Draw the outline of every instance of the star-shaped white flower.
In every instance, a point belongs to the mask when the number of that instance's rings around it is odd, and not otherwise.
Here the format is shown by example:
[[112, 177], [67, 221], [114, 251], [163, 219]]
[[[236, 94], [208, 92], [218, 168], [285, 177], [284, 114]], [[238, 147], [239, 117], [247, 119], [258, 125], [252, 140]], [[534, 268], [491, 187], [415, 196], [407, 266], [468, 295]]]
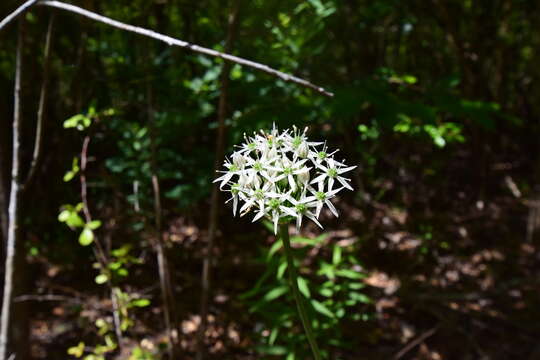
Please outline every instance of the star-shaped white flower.
[[317, 164], [316, 167], [323, 171], [323, 173], [311, 181], [311, 184], [324, 182], [325, 179], [328, 179], [328, 188], [330, 191], [333, 187], [335, 180], [339, 181], [344, 187], [350, 190], [354, 189], [347, 183], [351, 180], [339, 175], [354, 169], [358, 166], [342, 167], [338, 167], [336, 162], [331, 158], [326, 159], [327, 166], [323, 166], [322, 164]]

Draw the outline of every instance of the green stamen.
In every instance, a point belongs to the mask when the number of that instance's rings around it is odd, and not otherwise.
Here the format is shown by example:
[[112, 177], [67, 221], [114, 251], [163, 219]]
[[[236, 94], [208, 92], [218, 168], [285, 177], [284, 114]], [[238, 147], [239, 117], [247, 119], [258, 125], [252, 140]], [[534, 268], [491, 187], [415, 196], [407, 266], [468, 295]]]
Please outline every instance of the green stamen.
[[271, 199], [268, 204], [270, 208], [274, 209], [278, 209], [281, 204], [280, 200], [276, 199]]
[[333, 178], [337, 176], [338, 174], [337, 170], [333, 168], [332, 168], [328, 170], [328, 176]]

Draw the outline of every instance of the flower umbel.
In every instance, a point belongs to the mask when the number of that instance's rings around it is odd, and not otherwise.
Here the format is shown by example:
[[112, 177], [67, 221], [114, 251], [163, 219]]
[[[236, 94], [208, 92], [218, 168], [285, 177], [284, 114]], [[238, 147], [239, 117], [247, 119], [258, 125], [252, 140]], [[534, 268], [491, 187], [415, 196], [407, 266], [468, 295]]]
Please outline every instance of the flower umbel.
[[[325, 143], [319, 142], [309, 142], [306, 136], [307, 128], [301, 133], [295, 126], [292, 130], [286, 130], [280, 133], [275, 125], [270, 132], [254, 133], [252, 137], [245, 136], [245, 143], [239, 146], [239, 150], [232, 153], [231, 160], [225, 159], [223, 175], [213, 181], [220, 182], [220, 189], [230, 193], [233, 204], [233, 214], [235, 215], [239, 199], [243, 204], [240, 209], [240, 217], [252, 211], [255, 215], [253, 221], [265, 217], [273, 222], [276, 235], [279, 222], [295, 220], [298, 232], [304, 216], [321, 226], [318, 220], [323, 205], [327, 206], [334, 215], [338, 216], [337, 210], [330, 201], [337, 193], [345, 188], [352, 190], [349, 179], [341, 175], [357, 167], [354, 166], [347, 167], [344, 163], [334, 160], [334, 155], [337, 151], [328, 154]], [[342, 186], [334, 188], [338, 184]]]

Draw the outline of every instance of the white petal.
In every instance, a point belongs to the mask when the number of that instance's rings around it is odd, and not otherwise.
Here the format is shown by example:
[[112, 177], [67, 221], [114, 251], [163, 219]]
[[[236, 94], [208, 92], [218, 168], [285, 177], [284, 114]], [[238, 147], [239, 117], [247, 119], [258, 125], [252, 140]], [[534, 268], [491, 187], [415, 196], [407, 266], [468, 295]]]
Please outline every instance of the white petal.
[[332, 203], [328, 200], [325, 200], [325, 203], [331, 211], [336, 217], [339, 217], [339, 215], [336, 209]]
[[252, 220], [252, 222], [254, 222], [258, 220], [264, 216], [265, 214], [265, 212], [263, 211], [259, 211], [254, 217]]
[[288, 175], [288, 181], [290, 186], [293, 192], [294, 191], [296, 190], [296, 184], [294, 180], [292, 175]]
[[309, 196], [307, 197], [301, 198], [299, 202], [303, 204], [317, 200], [315, 196]]
[[311, 181], [310, 184], [319, 183], [323, 181], [324, 181], [324, 180], [327, 175], [325, 174], [321, 174], [323, 175], [320, 175]]
[[280, 210], [281, 210], [288, 215], [295, 217], [299, 216], [298, 215], [295, 211], [290, 208], [284, 206], [280, 206]]
[[277, 228], [279, 219], [279, 215], [275, 210], [273, 214], [274, 230], [274, 232], [277, 236]]
[[314, 215], [310, 213], [306, 213], [306, 216], [314, 222], [322, 229], [323, 227], [319, 222], [317, 219]]
[[310, 167], [304, 167], [294, 171], [293, 174], [297, 175], [303, 173], [309, 173], [309, 170], [313, 169]]
[[238, 203], [238, 196], [234, 196], [233, 203], [233, 216], [236, 216], [237, 207]]
[[255, 200], [256, 199], [252, 198], [248, 200], [247, 200], [245, 204], [240, 208], [240, 213], [244, 213], [243, 212], [254, 204]]
[[220, 185], [220, 189], [222, 189], [232, 177], [234, 174], [230, 172], [227, 172], [223, 177], [223, 179]]
[[316, 210], [315, 214], [317, 218], [318, 218], [322, 209], [323, 203], [322, 201], [319, 201], [317, 204]]
[[344, 168], [338, 169], [340, 168], [336, 169], [339, 175], [340, 174], [347, 172], [356, 168], [358, 166], [353, 166]]
[[349, 180], [342, 177], [337, 177], [337, 180], [346, 188], [350, 190], [353, 190], [353, 188], [348, 184], [346, 180]]
[[333, 190], [331, 190], [326, 193], [326, 197], [329, 198], [333, 197], [336, 194], [344, 188], [342, 187], [338, 188]]

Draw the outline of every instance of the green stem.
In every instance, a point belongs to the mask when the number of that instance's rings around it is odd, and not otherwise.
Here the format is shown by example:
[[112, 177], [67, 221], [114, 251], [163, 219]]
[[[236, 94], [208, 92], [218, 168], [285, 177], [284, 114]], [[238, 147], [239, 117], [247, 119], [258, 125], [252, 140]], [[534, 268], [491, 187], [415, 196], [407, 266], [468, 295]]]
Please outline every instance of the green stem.
[[298, 278], [297, 273], [293, 259], [289, 236], [288, 224], [281, 224], [280, 226], [279, 235], [283, 243], [285, 251], [288, 267], [288, 273], [290, 282], [300, 318], [313, 353], [315, 360], [321, 360], [322, 358], [313, 331], [312, 327], [305, 308], [303, 299], [298, 287]]

